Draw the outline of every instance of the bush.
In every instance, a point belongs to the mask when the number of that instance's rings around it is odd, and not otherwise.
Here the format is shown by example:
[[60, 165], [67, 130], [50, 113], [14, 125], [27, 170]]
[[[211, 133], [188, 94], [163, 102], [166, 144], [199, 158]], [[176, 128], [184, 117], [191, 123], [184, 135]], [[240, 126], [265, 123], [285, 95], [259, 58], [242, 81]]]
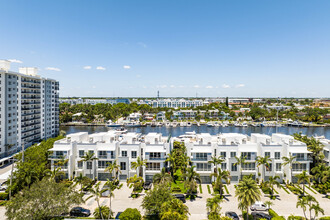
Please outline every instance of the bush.
[[[109, 212], [110, 211], [109, 207], [108, 207], [104, 205], [105, 206], [100, 206], [101, 210], [101, 211], [103, 218], [108, 218]], [[93, 214], [96, 219], [101, 219], [100, 212], [99, 213], [99, 208], [97, 207], [94, 211], [94, 213]], [[112, 212], [111, 214], [113, 214]], [[111, 216], [112, 218], [112, 215]]]
[[301, 216], [297, 216], [291, 215], [286, 219], [289, 220], [304, 220], [305, 218]]
[[7, 202], [8, 201], [0, 201], [0, 206], [5, 206]]
[[202, 189], [202, 185], [200, 183], [199, 186], [199, 190], [201, 194], [203, 193]]
[[210, 193], [211, 195], [211, 192], [210, 185], [207, 185], [209, 195]]
[[172, 187], [172, 192], [181, 192], [181, 188], [179, 186], [176, 186]]
[[268, 210], [268, 214], [272, 216], [273, 217], [277, 217], [278, 215], [274, 210], [270, 209]]
[[120, 220], [141, 220], [142, 218], [141, 214], [140, 213], [136, 208], [132, 209], [133, 208], [127, 208], [119, 217]]
[[330, 216], [326, 216], [324, 217], [320, 217], [319, 220], [330, 220]]
[[2, 192], [0, 194], [0, 200], [7, 200], [8, 198], [8, 193]]

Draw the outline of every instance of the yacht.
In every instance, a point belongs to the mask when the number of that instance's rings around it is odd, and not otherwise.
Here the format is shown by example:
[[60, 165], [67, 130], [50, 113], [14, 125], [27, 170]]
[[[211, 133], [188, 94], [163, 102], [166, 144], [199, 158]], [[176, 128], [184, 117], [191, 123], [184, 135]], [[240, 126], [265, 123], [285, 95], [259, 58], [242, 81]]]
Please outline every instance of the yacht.
[[110, 119], [106, 124], [107, 127], [119, 127], [122, 125], [112, 122]]
[[193, 125], [192, 124], [191, 122], [187, 122], [186, 125], [187, 126], [189, 127]]
[[205, 124], [209, 127], [214, 127], [214, 124], [212, 122], [208, 122]]
[[127, 129], [126, 129], [123, 127], [116, 129], [115, 132], [117, 134], [122, 134], [127, 133]]
[[139, 122], [128, 122], [123, 125], [126, 127], [141, 127], [141, 123]]

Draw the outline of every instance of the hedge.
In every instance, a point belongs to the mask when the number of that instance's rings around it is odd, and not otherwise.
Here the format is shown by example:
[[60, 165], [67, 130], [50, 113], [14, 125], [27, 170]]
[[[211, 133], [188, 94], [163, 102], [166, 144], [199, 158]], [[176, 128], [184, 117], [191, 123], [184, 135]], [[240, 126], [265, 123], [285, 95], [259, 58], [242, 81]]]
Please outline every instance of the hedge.
[[0, 200], [7, 200], [8, 198], [8, 193], [2, 192], [0, 194]]
[[207, 185], [209, 195], [210, 193], [211, 195], [211, 192], [210, 185]]
[[201, 195], [203, 193], [201, 184], [199, 184], [199, 189]]

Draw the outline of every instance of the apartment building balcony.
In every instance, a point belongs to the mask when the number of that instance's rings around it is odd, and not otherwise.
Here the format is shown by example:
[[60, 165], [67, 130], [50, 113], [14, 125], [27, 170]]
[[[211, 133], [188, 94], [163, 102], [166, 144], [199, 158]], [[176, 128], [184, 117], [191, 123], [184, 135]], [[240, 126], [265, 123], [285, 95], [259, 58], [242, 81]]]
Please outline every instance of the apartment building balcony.
[[41, 134], [41, 132], [36, 132], [30, 135], [22, 136], [22, 138], [28, 138], [33, 137], [37, 135]]
[[25, 117], [23, 116], [37, 115], [41, 114], [40, 110], [39, 112], [29, 113], [24, 114], [20, 115], [22, 116]]
[[160, 160], [164, 161], [167, 159], [164, 157], [149, 157], [149, 160]]
[[113, 160], [115, 159], [115, 156], [99, 155], [96, 157], [99, 159]]
[[57, 160], [64, 159], [68, 159], [68, 156], [66, 155], [50, 155], [49, 154], [48, 159]]
[[27, 110], [36, 110], [41, 108], [39, 107], [23, 107], [20, 109], [24, 111]]
[[31, 86], [23, 84], [22, 83], [21, 88], [26, 89], [41, 89], [41, 87], [39, 86]]
[[202, 157], [204, 158], [193, 158], [190, 160], [195, 161], [208, 161], [208, 160], [207, 156], [206, 158]]

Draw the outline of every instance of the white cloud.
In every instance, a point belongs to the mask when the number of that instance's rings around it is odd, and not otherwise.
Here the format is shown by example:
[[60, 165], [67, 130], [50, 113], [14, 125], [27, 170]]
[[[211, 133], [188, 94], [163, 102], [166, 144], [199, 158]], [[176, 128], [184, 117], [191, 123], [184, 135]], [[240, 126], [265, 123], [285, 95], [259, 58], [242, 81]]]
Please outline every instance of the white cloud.
[[230, 88], [230, 85], [224, 84], [223, 83], [222, 88], [228, 89], [226, 88]]
[[91, 87], [94, 89], [97, 87], [95, 85]]
[[182, 85], [177, 86], [180, 88], [184, 88], [186, 86]]
[[88, 70], [92, 68], [91, 66], [84, 66], [83, 69]]
[[16, 59], [8, 59], [8, 61], [10, 61], [12, 63], [20, 63], [20, 64], [24, 62], [21, 61]]
[[123, 68], [126, 69], [131, 69], [131, 66], [127, 65], [124, 65]]
[[244, 84], [240, 84], [236, 85], [236, 88], [244, 87], [246, 85]]
[[141, 88], [146, 89], [147, 89], [147, 86], [144, 86]]
[[99, 70], [106, 70], [106, 68], [101, 66], [97, 66], [96, 69]]
[[158, 85], [155, 87], [160, 88], [167, 88], [167, 85]]
[[138, 42], [138, 46], [139, 45], [142, 47], [146, 48], [148, 46], [146, 44], [142, 42]]
[[207, 89], [212, 89], [213, 87], [214, 86], [209, 86], [211, 85], [204, 87]]
[[200, 88], [200, 85], [195, 85], [192, 87], [196, 88]]
[[175, 86], [174, 85], [170, 85], [170, 88], [175, 88]]
[[61, 69], [54, 67], [47, 67], [44, 69], [48, 70], [53, 71], [61, 71]]
[[136, 76], [137, 78], [141, 78], [141, 75], [137, 74]]

